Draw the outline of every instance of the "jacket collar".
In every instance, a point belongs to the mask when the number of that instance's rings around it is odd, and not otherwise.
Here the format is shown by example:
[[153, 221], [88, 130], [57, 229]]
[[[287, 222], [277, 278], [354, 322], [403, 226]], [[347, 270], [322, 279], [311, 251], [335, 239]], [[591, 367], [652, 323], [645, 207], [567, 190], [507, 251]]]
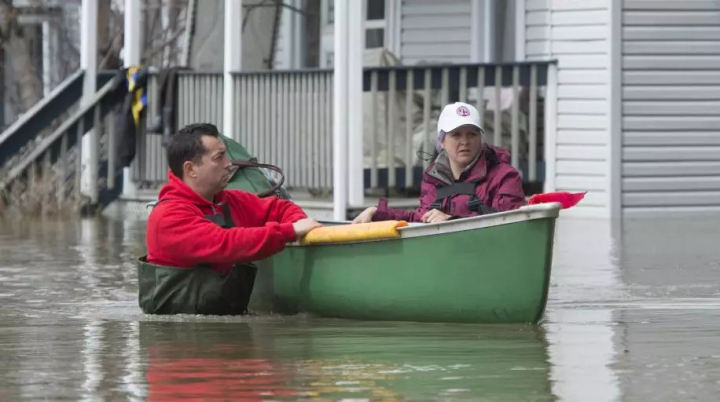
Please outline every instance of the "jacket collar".
[[[475, 181], [481, 181], [487, 176], [488, 168], [488, 163], [492, 156], [493, 150], [484, 145], [483, 146], [480, 153], [463, 171], [460, 177], [457, 181], [461, 182], [474, 180]], [[451, 170], [449, 158], [443, 149], [433, 163], [428, 168], [426, 174], [431, 178], [448, 185], [456, 182]]]

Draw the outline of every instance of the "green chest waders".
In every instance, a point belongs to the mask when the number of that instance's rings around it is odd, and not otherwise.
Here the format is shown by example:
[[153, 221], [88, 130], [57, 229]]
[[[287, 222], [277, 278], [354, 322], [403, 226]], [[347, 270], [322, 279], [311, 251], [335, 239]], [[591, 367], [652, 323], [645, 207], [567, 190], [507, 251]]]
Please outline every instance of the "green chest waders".
[[[156, 265], [147, 262], [147, 256], [143, 256], [137, 262], [139, 289], [139, 306], [145, 314], [161, 314], [241, 315], [247, 313], [247, 307], [251, 296], [257, 273], [257, 267], [249, 263], [237, 264], [227, 273], [221, 273], [203, 265], [192, 268], [180, 268]], [[223, 214], [206, 215], [206, 218], [226, 229], [235, 227], [227, 205], [223, 205]]]

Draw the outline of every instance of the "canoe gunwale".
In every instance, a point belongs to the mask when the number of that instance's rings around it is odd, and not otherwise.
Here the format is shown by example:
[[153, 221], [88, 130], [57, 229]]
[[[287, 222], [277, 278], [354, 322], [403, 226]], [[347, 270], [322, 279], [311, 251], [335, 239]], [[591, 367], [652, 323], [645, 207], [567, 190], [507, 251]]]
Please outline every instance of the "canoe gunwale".
[[[487, 215], [463, 218], [437, 223], [411, 223], [407, 226], [397, 228], [400, 236], [396, 238], [373, 239], [333, 243], [302, 245], [298, 242], [288, 243], [288, 247], [322, 247], [338, 245], [373, 243], [447, 234], [452, 233], [486, 228], [540, 219], [553, 219], [557, 218], [562, 207], [561, 203], [545, 203], [534, 205], [527, 205], [515, 210], [501, 212]], [[351, 222], [323, 221], [321, 223], [329, 225], [339, 225], [347, 224]]]
[[521, 207], [516, 210], [506, 211], [494, 214], [457, 219], [444, 222], [413, 225], [398, 228], [402, 239], [467, 231], [508, 224], [529, 221], [538, 219], [557, 218], [561, 209], [561, 204], [557, 203], [548, 203]]

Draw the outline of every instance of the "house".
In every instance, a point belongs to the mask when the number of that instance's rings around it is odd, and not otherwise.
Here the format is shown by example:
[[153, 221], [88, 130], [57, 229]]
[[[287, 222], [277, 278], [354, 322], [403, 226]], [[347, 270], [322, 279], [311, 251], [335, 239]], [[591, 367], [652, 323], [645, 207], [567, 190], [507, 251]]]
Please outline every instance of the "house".
[[[18, 11], [17, 19], [22, 33], [21, 39], [29, 57], [29, 67], [36, 76], [39, 88], [35, 89], [40, 97], [48, 93], [68, 75], [78, 68], [77, 61], [72, 58], [77, 53], [79, 37], [77, 25], [73, 19], [79, 18], [79, 5], [55, 0], [45, 0], [41, 3], [30, 0], [16, 0], [10, 5]], [[27, 82], [18, 79], [16, 68], [24, 69], [28, 66], [16, 64], [12, 52], [0, 47], [0, 84], [0, 127], [4, 127], [16, 119], [19, 111], [23, 109], [20, 99], [20, 82]]]
[[[406, 65], [450, 63], [491, 63], [540, 60], [557, 60], [556, 81], [548, 84], [558, 101], [553, 116], [545, 116], [550, 126], [544, 138], [548, 147], [545, 163], [545, 190], [589, 191], [584, 201], [569, 213], [604, 218], [704, 213], [720, 210], [720, 16], [720, 3], [716, 0], [661, 1], [651, 0], [450, 0], [442, 2], [427, 0], [365, 0], [365, 49], [385, 48]], [[299, 69], [331, 66], [333, 58], [333, 0], [286, 0], [280, 19], [273, 69]]]
[[[599, 217], [627, 217], [720, 211], [720, 2], [715, 0], [660, 1], [656, 0], [451, 0], [440, 2], [429, 0], [366, 0], [365, 31], [366, 48], [380, 46], [388, 49], [407, 65], [428, 62], [491, 62], [554, 59], [558, 61], [556, 131], [550, 139], [552, 160], [547, 161], [546, 190], [590, 191], [575, 213]], [[320, 41], [298, 41], [302, 29], [302, 16], [288, 10], [284, 11], [277, 59], [282, 61], [278, 68], [303, 68], [303, 52], [319, 53], [319, 67], [330, 66], [332, 61], [333, 0], [319, 0], [313, 3], [320, 11]]]
[[[365, 0], [365, 49], [385, 48], [395, 55], [406, 65], [421, 63], [449, 63], [498, 62], [515, 60], [515, 0], [502, 1], [484, 0], [448, 0], [441, 2], [429, 0]], [[333, 65], [334, 0], [288, 0], [284, 2], [292, 7], [283, 10], [276, 60], [278, 69], [314, 67], [329, 68]], [[304, 3], [306, 16], [293, 10], [300, 9]]]
[[[489, 0], [365, 0], [365, 49], [385, 49], [407, 67], [434, 63], [436, 72], [444, 74], [460, 62], [480, 73], [478, 62], [496, 70], [497, 63], [538, 63], [545, 60], [546, 81], [537, 88], [545, 102], [542, 133], [545, 191], [589, 191], [584, 201], [567, 214], [607, 218], [701, 214], [720, 211], [720, 15], [720, 0], [519, 0], [511, 1]], [[296, 77], [309, 86], [319, 82], [318, 102], [303, 102], [315, 113], [330, 110], [332, 71], [318, 70], [333, 65], [334, 0], [284, 0], [281, 15], [269, 13], [256, 23], [257, 29], [228, 36], [242, 35], [242, 63], [210, 78], [198, 78], [193, 87], [200, 90], [207, 80], [210, 89], [188, 95], [187, 105], [198, 104], [196, 96], [208, 96], [204, 104], [234, 106], [218, 96], [217, 83], [228, 77], [239, 87], [228, 86], [225, 100], [234, 98], [236, 89], [253, 88], [252, 96], [273, 104], [276, 77]], [[265, 69], [294, 71], [268, 79], [268, 75], [241, 76], [256, 59], [247, 56], [247, 49], [256, 49], [264, 57]], [[245, 112], [261, 113], [239, 123], [260, 125], [237, 130], [251, 133], [264, 131], [267, 107]], [[213, 108], [209, 116], [206, 111], [191, 117], [197, 119], [236, 115]], [[328, 120], [314, 118], [311, 123], [319, 121], [325, 139], [332, 130]], [[311, 97], [284, 83], [280, 90], [292, 89], [299, 98]], [[321, 149], [326, 170], [332, 154]], [[259, 103], [242, 92], [248, 106]], [[330, 172], [319, 173], [326, 188]], [[205, 40], [208, 46], [218, 48], [219, 40]], [[319, 176], [308, 167], [303, 177]], [[275, 150], [266, 147], [264, 156], [273, 157]], [[409, 139], [414, 133], [412, 128], [400, 135]], [[220, 15], [220, 0], [216, 0], [215, 15]], [[247, 9], [264, 2], [246, 2]], [[207, 18], [218, 29], [218, 19]], [[210, 8], [204, 6], [198, 13], [207, 13]], [[370, 66], [377, 61], [366, 59], [365, 63]], [[244, 46], [250, 41], [258, 46]], [[288, 100], [287, 92], [279, 96]]]

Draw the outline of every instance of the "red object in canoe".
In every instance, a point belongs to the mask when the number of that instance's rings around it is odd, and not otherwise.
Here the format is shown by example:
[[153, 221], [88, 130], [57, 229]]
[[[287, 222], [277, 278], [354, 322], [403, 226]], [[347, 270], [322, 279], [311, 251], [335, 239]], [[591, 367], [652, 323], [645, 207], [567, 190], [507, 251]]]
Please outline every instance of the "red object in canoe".
[[530, 197], [528, 202], [530, 205], [544, 203], [558, 202], [562, 204], [562, 208], [565, 209], [572, 207], [579, 203], [584, 197], [587, 191], [581, 193], [559, 192], [553, 192], [540, 194], [536, 194]]

